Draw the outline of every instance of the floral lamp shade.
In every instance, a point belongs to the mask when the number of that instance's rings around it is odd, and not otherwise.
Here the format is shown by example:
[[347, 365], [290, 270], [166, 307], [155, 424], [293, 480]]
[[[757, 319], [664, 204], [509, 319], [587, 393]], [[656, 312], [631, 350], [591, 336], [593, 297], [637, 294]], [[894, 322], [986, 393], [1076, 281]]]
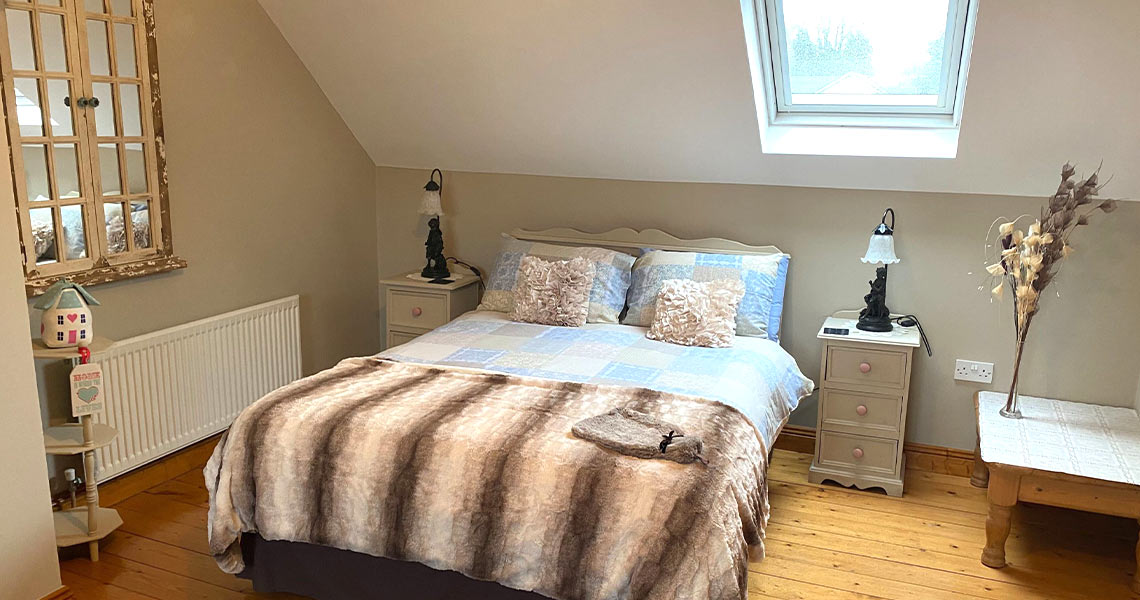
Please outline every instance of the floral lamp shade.
[[[862, 263], [877, 264], [892, 264], [899, 263], [900, 259], [895, 255], [893, 229], [894, 221], [894, 211], [888, 207], [881, 222], [872, 233], [866, 254], [861, 259]], [[893, 223], [889, 227], [885, 222], [888, 213], [891, 217]]]
[[442, 216], [444, 213], [441, 204], [441, 193], [442, 173], [440, 173], [440, 183], [435, 181], [435, 173], [440, 170], [434, 169], [428, 183], [425, 185], [419, 208], [419, 214], [427, 216]]

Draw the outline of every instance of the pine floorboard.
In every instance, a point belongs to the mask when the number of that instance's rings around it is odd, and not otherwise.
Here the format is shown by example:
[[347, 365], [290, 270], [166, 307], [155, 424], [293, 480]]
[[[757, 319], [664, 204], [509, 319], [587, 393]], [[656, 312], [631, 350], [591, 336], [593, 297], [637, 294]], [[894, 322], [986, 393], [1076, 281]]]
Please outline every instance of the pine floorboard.
[[[771, 515], [767, 530], [766, 559], [749, 564], [749, 600], [774, 599], [919, 600], [1027, 600], [1134, 599], [1129, 590], [1137, 535], [1136, 521], [1033, 505], [1018, 505], [1007, 549], [1010, 566], [996, 571], [979, 563], [987, 504], [984, 490], [974, 489], [964, 477], [909, 470], [905, 497], [895, 499], [874, 491], [857, 491], [829, 484], [816, 485], [806, 482], [811, 456], [777, 449], [769, 473]], [[207, 495], [199, 467], [116, 503], [125, 524], [101, 544], [101, 561], [92, 564], [82, 550], [66, 550], [61, 565], [63, 582], [82, 600], [119, 600], [296, 599], [301, 597], [278, 594], [256, 594], [249, 582], [219, 571], [208, 553], [206, 541]]]

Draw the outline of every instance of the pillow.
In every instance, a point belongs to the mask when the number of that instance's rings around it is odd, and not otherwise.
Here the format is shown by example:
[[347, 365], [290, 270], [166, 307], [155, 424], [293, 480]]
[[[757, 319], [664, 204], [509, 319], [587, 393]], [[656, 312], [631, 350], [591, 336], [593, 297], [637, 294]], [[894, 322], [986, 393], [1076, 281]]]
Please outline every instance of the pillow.
[[647, 334], [648, 338], [686, 346], [731, 347], [736, 331], [736, 319], [738, 306], [745, 292], [745, 285], [739, 279], [724, 279], [700, 283], [684, 279], [671, 279], [663, 282], [657, 297], [653, 322]]
[[525, 256], [535, 256], [549, 260], [564, 260], [582, 256], [594, 262], [595, 269], [594, 282], [590, 292], [590, 304], [586, 322], [616, 323], [625, 304], [634, 257], [623, 253], [601, 248], [585, 247], [571, 247], [518, 240], [503, 233], [503, 242], [493, 270], [490, 274], [486, 289], [478, 309], [509, 313], [513, 310], [515, 284], [521, 259]]
[[737, 335], [764, 337], [778, 342], [779, 326], [783, 304], [783, 295], [789, 258], [787, 254], [750, 255], [720, 254], [651, 250], [639, 257], [633, 266], [631, 286], [627, 297], [628, 311], [621, 323], [646, 327], [652, 324], [658, 294], [664, 281], [670, 279], [689, 279], [700, 283], [721, 279], [737, 279], [745, 284], [745, 293], [736, 314]]
[[521, 259], [514, 294], [514, 304], [511, 320], [548, 325], [579, 327], [585, 324], [589, 308], [590, 292], [595, 276], [595, 266], [588, 258], [580, 257], [565, 261], [548, 261], [532, 256], [526, 256]]

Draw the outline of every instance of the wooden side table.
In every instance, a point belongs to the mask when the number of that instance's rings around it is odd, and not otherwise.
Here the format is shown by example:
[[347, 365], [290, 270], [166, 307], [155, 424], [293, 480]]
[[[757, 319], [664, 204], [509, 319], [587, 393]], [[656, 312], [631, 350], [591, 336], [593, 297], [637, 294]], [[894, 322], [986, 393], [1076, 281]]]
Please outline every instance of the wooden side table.
[[[122, 525], [122, 519], [115, 509], [100, 506], [96, 476], [96, 463], [95, 450], [108, 445], [117, 437], [117, 431], [108, 425], [95, 423], [92, 415], [79, 416], [79, 423], [70, 423], [49, 427], [44, 430], [45, 453], [52, 455], [83, 455], [86, 506], [60, 510], [53, 513], [57, 548], [87, 543], [91, 562], [99, 561], [98, 542]], [[44, 360], [70, 360], [73, 366], [79, 364], [78, 348], [55, 349], [46, 347], [40, 340], [33, 340], [33, 358]], [[96, 337], [87, 348], [94, 354], [107, 350], [113, 342], [105, 338]]]
[[[1109, 407], [1021, 396], [1022, 419], [1007, 419], [997, 415], [1007, 396], [994, 392], [979, 392], [974, 395], [979, 436], [974, 475], [971, 480], [975, 485], [988, 483], [989, 512], [986, 521], [986, 542], [980, 561], [988, 567], [999, 568], [1006, 566], [1005, 544], [1011, 529], [1012, 508], [1019, 501], [1029, 502], [1131, 518], [1140, 520], [1140, 416], [1131, 408]], [[1137, 542], [1137, 570], [1132, 583], [1133, 592], [1140, 594], [1140, 546]], [[1110, 447], [1112, 452], [1095, 452]]]
[[459, 315], [475, 309], [479, 301], [479, 279], [476, 275], [452, 273], [452, 284], [432, 284], [419, 277], [417, 272], [394, 276], [380, 281], [381, 289], [387, 308], [385, 340], [387, 349], [408, 342], [419, 336], [445, 324]]
[[[809, 472], [809, 482], [818, 483], [827, 480], [862, 489], [880, 487], [893, 496], [902, 496], [904, 484], [905, 460], [903, 450], [910, 379], [914, 348], [920, 346], [920, 336], [916, 328], [895, 327], [891, 332], [867, 332], [856, 329], [857, 311], [840, 311], [825, 321], [817, 337], [824, 341], [820, 381], [820, 395], [815, 453]], [[848, 335], [825, 334], [827, 328], [848, 329]]]

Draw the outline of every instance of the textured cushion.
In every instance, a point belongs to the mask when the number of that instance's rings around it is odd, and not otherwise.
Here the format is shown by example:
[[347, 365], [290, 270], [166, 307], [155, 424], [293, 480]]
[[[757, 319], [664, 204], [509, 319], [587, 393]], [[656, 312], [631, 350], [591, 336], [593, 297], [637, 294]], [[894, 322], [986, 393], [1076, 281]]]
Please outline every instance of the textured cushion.
[[478, 309], [510, 313], [513, 308], [515, 284], [521, 259], [525, 256], [535, 256], [549, 260], [563, 260], [578, 257], [585, 257], [593, 261], [595, 269], [594, 283], [590, 291], [590, 303], [587, 322], [598, 323], [616, 323], [624, 306], [629, 285], [634, 256], [602, 248], [561, 246], [534, 242], [520, 241], [504, 233], [502, 246], [493, 270], [490, 274], [485, 293]]
[[736, 317], [739, 304], [745, 292], [745, 285], [738, 279], [724, 279], [700, 283], [685, 279], [671, 279], [663, 282], [656, 302], [654, 318], [647, 334], [648, 338], [687, 346], [728, 347], [732, 345], [736, 330]]
[[664, 281], [671, 279], [688, 279], [699, 282], [713, 281], [720, 279], [737, 279], [745, 284], [745, 293], [736, 314], [737, 335], [764, 337], [778, 342], [779, 326], [783, 303], [783, 294], [789, 258], [787, 254], [750, 255], [718, 254], [651, 250], [639, 257], [633, 267], [631, 286], [627, 297], [628, 311], [622, 322], [629, 325], [648, 326], [652, 323], [658, 294]]
[[548, 261], [532, 256], [526, 256], [521, 259], [514, 294], [514, 306], [511, 316], [511, 320], [548, 325], [578, 327], [585, 324], [589, 308], [590, 292], [594, 279], [594, 263], [586, 258], [580, 257], [565, 261]]

